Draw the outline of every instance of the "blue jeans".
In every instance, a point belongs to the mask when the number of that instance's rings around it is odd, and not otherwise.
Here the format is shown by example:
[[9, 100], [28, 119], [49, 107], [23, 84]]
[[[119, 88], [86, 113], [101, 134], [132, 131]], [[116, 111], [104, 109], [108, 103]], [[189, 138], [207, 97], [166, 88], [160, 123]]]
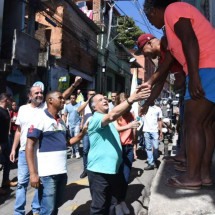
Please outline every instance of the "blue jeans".
[[84, 170], [86, 170], [87, 166], [87, 158], [90, 146], [89, 138], [88, 134], [86, 134], [83, 139], [83, 143], [82, 141], [83, 145], [83, 160]]
[[123, 172], [125, 180], [127, 184], [129, 183], [129, 179], [132, 166], [133, 160], [134, 160], [133, 145], [129, 145], [131, 144], [123, 146], [122, 147], [123, 164]]
[[158, 157], [158, 147], [159, 143], [158, 139], [159, 137], [158, 132], [144, 132], [145, 143], [147, 155], [147, 160], [149, 165], [154, 165], [154, 162], [157, 161]]
[[[80, 125], [78, 124], [77, 126], [73, 127], [74, 128], [69, 127], [70, 132], [70, 136], [73, 137], [79, 134], [77, 133], [80, 133]], [[81, 143], [75, 143], [77, 144], [73, 144], [72, 147], [69, 147], [73, 149], [72, 150], [73, 154], [78, 153], [79, 153], [79, 144]]]
[[124, 201], [125, 200], [128, 187], [129, 180], [132, 166], [133, 160], [134, 160], [133, 145], [129, 144], [130, 145], [123, 145], [122, 148], [122, 155], [123, 159], [122, 166], [121, 165], [122, 169], [120, 167], [119, 174], [121, 170], [123, 173], [123, 179], [121, 181], [121, 187], [122, 189], [120, 197], [120, 201]]
[[[29, 178], [30, 176], [26, 159], [25, 152], [26, 151], [19, 151], [18, 162], [18, 183], [16, 193], [16, 199], [15, 204], [14, 215], [23, 215], [25, 214], [26, 196], [27, 189], [29, 182]], [[34, 197], [32, 203], [32, 209], [33, 213], [38, 213], [39, 215], [40, 207], [38, 196], [38, 191], [36, 188], [35, 191]]]
[[42, 183], [40, 187], [39, 188], [39, 198], [41, 206], [40, 213], [40, 215], [53, 215], [58, 213], [58, 208], [59, 208], [61, 204], [63, 199], [63, 195], [64, 195], [67, 182], [67, 174], [65, 173], [63, 174], [55, 175], [40, 177], [41, 183]]

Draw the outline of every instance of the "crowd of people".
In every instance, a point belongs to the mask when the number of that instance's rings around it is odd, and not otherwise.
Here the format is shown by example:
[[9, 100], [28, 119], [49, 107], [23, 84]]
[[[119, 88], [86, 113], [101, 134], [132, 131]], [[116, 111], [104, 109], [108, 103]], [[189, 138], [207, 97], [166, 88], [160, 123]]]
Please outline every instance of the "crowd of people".
[[[142, 86], [142, 88], [133, 93], [130, 97], [125, 93], [112, 92], [109, 102], [105, 95], [96, 93], [92, 88], [87, 91], [87, 100], [76, 102], [77, 96], [75, 89], [81, 81], [81, 77], [76, 77], [75, 82], [63, 93], [56, 91], [47, 93], [44, 103], [44, 94], [43, 89], [39, 86], [31, 86], [28, 96], [28, 103], [22, 106], [18, 109], [15, 101], [6, 93], [2, 93], [0, 97], [1, 104], [0, 109], [2, 112], [0, 115], [2, 121], [5, 117], [5, 143], [1, 145], [4, 157], [8, 160], [3, 162], [3, 179], [1, 191], [1, 196], [6, 194], [5, 187], [17, 186], [16, 193], [16, 198], [14, 208], [14, 214], [25, 214], [26, 194], [29, 181], [31, 185], [35, 190], [34, 197], [31, 205], [33, 214], [57, 214], [58, 208], [61, 203], [67, 182], [67, 170], [66, 166], [68, 154], [70, 158], [74, 155], [78, 160], [83, 154], [83, 171], [80, 176], [80, 178], [88, 177], [92, 199], [90, 214], [129, 214], [129, 210], [125, 203], [127, 190], [133, 161], [138, 158], [136, 153], [138, 141], [137, 129], [140, 125], [139, 121], [135, 116], [131, 108], [134, 102], [149, 98], [151, 91], [148, 84]], [[148, 157], [148, 166], [144, 170], [150, 170], [156, 167], [154, 163], [158, 157], [158, 148], [159, 136], [162, 137], [161, 126], [157, 123], [161, 123], [162, 113], [155, 111], [154, 116], [155, 121], [151, 124], [151, 110], [148, 116], [144, 115], [141, 120], [145, 121], [144, 126], [140, 129], [147, 133], [146, 126], [154, 129], [147, 132], [154, 137], [153, 132], [159, 133], [154, 140], [145, 137], [145, 144]], [[13, 163], [17, 162], [18, 172], [18, 181], [9, 181], [9, 175], [11, 162]], [[79, 144], [82, 139], [83, 148], [82, 153], [79, 153]], [[161, 110], [158, 106], [151, 106], [152, 109]], [[4, 154], [4, 146], [9, 146]], [[46, 162], [47, 158], [52, 162]], [[73, 145], [78, 147], [71, 148]], [[69, 100], [65, 101], [69, 96]]]
[[[15, 101], [6, 93], [0, 93], [0, 128], [1, 132], [0, 141], [0, 161], [3, 166], [2, 187], [0, 191], [0, 195], [6, 195], [5, 187], [17, 186], [14, 214], [25, 214], [26, 194], [29, 182], [35, 190], [32, 206], [32, 213], [45, 215], [58, 213], [58, 208], [62, 201], [67, 182], [67, 156], [81, 159], [80, 146], [82, 140], [83, 150], [83, 171], [79, 178], [88, 177], [90, 191], [92, 199], [89, 214], [116, 215], [130, 214], [125, 202], [128, 185], [133, 162], [137, 157], [138, 133], [143, 136], [148, 165], [144, 170], [148, 171], [158, 167], [158, 152], [159, 140], [163, 140], [162, 125], [163, 114], [161, 109], [156, 101], [163, 87], [169, 72], [175, 75], [175, 89], [179, 90], [181, 95], [179, 128], [180, 140], [180, 149], [177, 156], [171, 159], [179, 163], [174, 167], [184, 174], [168, 178], [166, 185], [174, 188], [193, 189], [199, 189], [203, 186], [209, 186], [213, 184], [211, 174], [211, 162], [214, 149], [213, 121], [215, 112], [214, 105], [215, 99], [214, 94], [215, 64], [214, 29], [199, 11], [189, 4], [171, 0], [145, 0], [144, 11], [149, 21], [156, 27], [164, 30], [164, 35], [160, 40], [151, 34], [144, 34], [139, 37], [137, 42], [138, 50], [137, 54], [142, 54], [150, 59], [159, 58], [158, 69], [149, 79], [146, 83], [141, 84], [130, 96], [123, 92], [112, 92], [109, 102], [106, 95], [100, 94], [93, 89], [88, 89], [86, 102], [81, 90], [77, 88], [81, 81], [81, 77], [76, 77], [74, 83], [62, 93], [57, 91], [48, 92], [44, 99], [44, 90], [39, 86], [31, 86], [28, 96], [28, 103], [18, 109]], [[10, 181], [9, 176], [11, 164], [18, 160], [18, 181]], [[139, 102], [139, 113], [137, 117], [132, 109], [133, 102]]]

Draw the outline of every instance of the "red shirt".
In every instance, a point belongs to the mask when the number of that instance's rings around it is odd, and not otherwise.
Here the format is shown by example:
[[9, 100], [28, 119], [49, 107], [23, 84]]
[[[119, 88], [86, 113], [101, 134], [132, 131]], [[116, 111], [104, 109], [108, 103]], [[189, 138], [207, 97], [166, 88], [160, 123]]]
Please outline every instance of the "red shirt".
[[[133, 140], [133, 129], [129, 129], [119, 132], [120, 136], [121, 144], [124, 145], [132, 144]], [[135, 120], [135, 119], [132, 113], [130, 111], [124, 114], [120, 117], [117, 120], [118, 125], [120, 126], [124, 126]]]
[[18, 112], [19, 111], [16, 111], [10, 110], [11, 125], [10, 130], [11, 134], [13, 131], [13, 134], [16, 130], [18, 126], [15, 124], [17, 118]]

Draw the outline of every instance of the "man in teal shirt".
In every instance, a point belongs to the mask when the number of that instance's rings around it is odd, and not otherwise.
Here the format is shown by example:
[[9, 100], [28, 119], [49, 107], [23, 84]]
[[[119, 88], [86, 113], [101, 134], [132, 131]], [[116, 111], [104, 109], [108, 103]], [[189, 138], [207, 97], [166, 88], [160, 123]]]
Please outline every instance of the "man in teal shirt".
[[143, 87], [137, 91], [132, 94], [129, 98], [120, 104], [115, 107], [108, 113], [109, 108], [107, 99], [101, 94], [97, 94], [90, 99], [89, 104], [92, 111], [93, 115], [89, 122], [88, 131], [90, 142], [90, 149], [88, 155], [88, 160], [87, 171], [92, 199], [91, 207], [90, 211], [90, 215], [100, 214], [101, 215], [115, 214], [114, 209], [115, 211], [114, 205], [118, 204], [117, 203], [117, 197], [120, 192], [120, 188], [121, 178], [119, 175], [119, 168], [122, 161], [122, 152], [120, 140], [119, 135], [115, 127], [112, 122], [116, 120], [120, 116], [135, 102], [147, 98], [150, 94], [150, 85], [142, 85]]

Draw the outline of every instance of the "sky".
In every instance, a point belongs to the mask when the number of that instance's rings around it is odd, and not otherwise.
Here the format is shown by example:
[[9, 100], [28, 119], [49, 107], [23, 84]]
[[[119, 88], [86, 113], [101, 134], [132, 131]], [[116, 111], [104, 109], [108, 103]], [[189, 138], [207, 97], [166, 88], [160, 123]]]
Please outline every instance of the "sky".
[[142, 30], [146, 33], [150, 33], [157, 37], [157, 38], [161, 38], [163, 34], [162, 31], [157, 29], [149, 23], [147, 19], [143, 13], [141, 17], [139, 10], [142, 10], [144, 0], [115, 0], [116, 6], [116, 8], [122, 15], [126, 15], [133, 18], [137, 26], [139, 26], [141, 30]]

